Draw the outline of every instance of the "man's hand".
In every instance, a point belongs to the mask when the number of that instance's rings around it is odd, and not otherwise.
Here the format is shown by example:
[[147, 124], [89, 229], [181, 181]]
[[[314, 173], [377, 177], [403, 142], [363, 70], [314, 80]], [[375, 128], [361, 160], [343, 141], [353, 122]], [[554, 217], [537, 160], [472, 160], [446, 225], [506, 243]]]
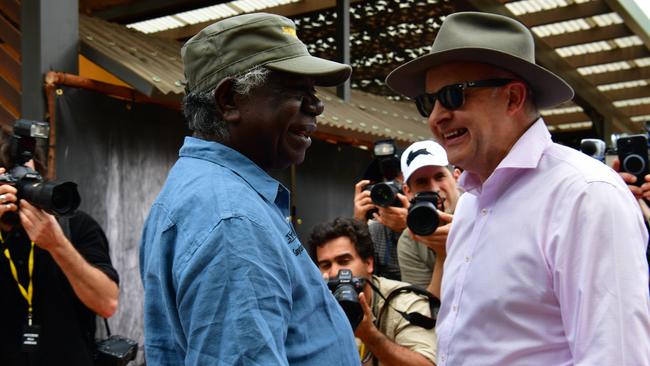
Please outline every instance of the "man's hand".
[[374, 323], [373, 315], [369, 305], [365, 298], [363, 291], [359, 295], [359, 302], [363, 311], [364, 315], [362, 320], [355, 330], [355, 336], [362, 340], [365, 343], [373, 333], [378, 331]]
[[409, 230], [410, 236], [416, 241], [425, 245], [433, 250], [438, 255], [446, 255], [446, 244], [453, 216], [442, 211], [438, 211], [439, 219], [439, 226], [433, 233], [427, 236], [422, 236], [416, 235]]
[[[17, 199], [17, 190], [15, 187], [8, 184], [2, 184], [0, 187], [0, 220], [4, 214], [11, 211], [14, 212], [18, 209], [15, 203]], [[4, 223], [0, 222], [0, 229], [7, 231], [11, 230], [10, 226]], [[0, 174], [4, 174], [6, 171], [6, 169], [0, 167]]]
[[[429, 366], [433, 365], [428, 359], [421, 354], [404, 346], [400, 345], [396, 343], [385, 335], [375, 326], [372, 312], [364, 293], [359, 293], [359, 301], [365, 315], [355, 331], [355, 336], [359, 338], [369, 349], [380, 364], [387, 365], [400, 365]], [[407, 326], [412, 327], [412, 325]]]
[[409, 203], [408, 198], [404, 195], [400, 193], [396, 193], [403, 207], [395, 207], [391, 206], [387, 207], [378, 207], [378, 212], [373, 215], [378, 222], [395, 232], [402, 232], [407, 226], [406, 222], [407, 218]]
[[368, 211], [376, 207], [372, 202], [372, 200], [370, 196], [370, 192], [363, 189], [371, 182], [368, 180], [362, 180], [355, 185], [354, 204], [354, 218], [366, 222], [366, 215]]
[[642, 199], [650, 200], [650, 174], [645, 176], [645, 182], [640, 186], [635, 185], [637, 178], [633, 175], [629, 173], [620, 171], [620, 161], [617, 159], [615, 159], [612, 164], [612, 169], [619, 173], [623, 180], [627, 183], [630, 190], [637, 199]]
[[64, 244], [67, 240], [58, 222], [55, 217], [34, 206], [25, 200], [20, 200], [20, 209], [19, 214], [21, 221], [23, 227], [32, 241], [37, 245], [43, 249], [50, 251], [59, 247]]

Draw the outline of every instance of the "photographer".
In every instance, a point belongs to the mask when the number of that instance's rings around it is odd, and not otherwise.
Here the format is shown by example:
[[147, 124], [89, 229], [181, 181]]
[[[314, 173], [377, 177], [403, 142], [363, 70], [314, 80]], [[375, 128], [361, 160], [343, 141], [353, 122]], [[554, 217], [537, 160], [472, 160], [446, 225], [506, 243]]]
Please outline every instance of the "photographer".
[[[3, 253], [0, 257], [0, 359], [0, 365], [92, 365], [93, 359], [95, 324], [95, 314], [109, 318], [116, 310], [118, 302], [118, 275], [109, 258], [107, 239], [99, 225], [88, 215], [78, 210], [75, 215], [65, 219], [65, 231], [55, 217], [20, 197], [22, 193], [13, 185], [3, 183], [0, 187], [0, 245]], [[22, 165], [16, 162], [12, 147], [15, 137], [0, 129], [0, 174], [5, 174], [9, 168]], [[24, 166], [42, 168], [38, 161], [30, 160]]]
[[374, 158], [367, 170], [364, 179], [356, 183], [354, 198], [354, 218], [364, 221], [370, 219], [368, 223], [369, 231], [375, 247], [375, 274], [394, 280], [401, 280], [400, 268], [398, 263], [397, 246], [398, 240], [402, 232], [406, 227], [406, 219], [408, 203], [406, 196], [400, 190], [396, 195], [396, 200], [393, 204], [383, 205], [375, 203], [371, 197], [371, 188], [379, 183], [386, 183], [401, 190], [403, 180], [400, 168], [399, 154], [393, 140], [380, 140], [375, 142], [373, 149]]
[[[433, 329], [434, 321], [430, 319], [432, 311], [430, 303], [423, 290], [416, 292], [408, 291], [402, 292], [409, 284], [373, 275], [374, 270], [373, 245], [366, 225], [359, 220], [342, 218], [338, 218], [331, 222], [318, 225], [314, 228], [309, 241], [310, 254], [326, 279], [332, 279], [337, 277], [341, 269], [349, 269], [354, 277], [362, 279], [364, 283], [358, 298], [364, 316], [355, 330], [355, 335], [363, 343], [360, 348], [363, 365], [433, 365], [436, 354], [436, 336]], [[412, 316], [413, 312], [430, 320], [429, 330], [406, 319], [404, 313]]]
[[427, 192], [434, 192], [440, 196], [440, 205], [438, 209], [439, 226], [432, 234], [424, 236], [415, 235], [409, 230], [404, 230], [398, 242], [398, 258], [403, 281], [423, 287], [436, 296], [440, 298], [440, 286], [444, 261], [446, 257], [446, 251], [445, 247], [449, 231], [451, 227], [452, 214], [455, 208], [459, 195], [455, 179], [448, 167], [448, 162], [446, 153], [440, 145], [433, 141], [428, 140], [414, 143], [408, 147], [402, 155], [401, 162], [401, 168], [405, 178], [404, 191], [411, 201], [418, 193]]

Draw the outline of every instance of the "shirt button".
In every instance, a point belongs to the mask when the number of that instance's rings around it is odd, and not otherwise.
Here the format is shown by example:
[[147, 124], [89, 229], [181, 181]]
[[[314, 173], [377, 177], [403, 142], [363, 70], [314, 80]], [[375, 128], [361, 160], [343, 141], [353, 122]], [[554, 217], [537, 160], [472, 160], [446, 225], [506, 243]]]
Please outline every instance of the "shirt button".
[[467, 262], [467, 264], [470, 260], [470, 256], [465, 256], [465, 262]]
[[457, 305], [453, 305], [452, 308], [453, 312], [456, 312], [458, 310], [458, 306]]
[[446, 360], [446, 359], [445, 355], [441, 355], [440, 359], [442, 360], [440, 361], [444, 363]]
[[481, 210], [481, 214], [484, 216], [487, 215], [488, 211], [488, 209], [484, 208]]

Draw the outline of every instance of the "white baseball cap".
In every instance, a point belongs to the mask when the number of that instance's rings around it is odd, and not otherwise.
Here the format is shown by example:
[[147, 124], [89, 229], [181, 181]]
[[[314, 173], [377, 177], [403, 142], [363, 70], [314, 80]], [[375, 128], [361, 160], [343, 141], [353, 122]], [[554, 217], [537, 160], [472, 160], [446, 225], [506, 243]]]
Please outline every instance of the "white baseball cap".
[[408, 182], [409, 177], [419, 168], [427, 166], [447, 166], [448, 164], [447, 154], [441, 145], [431, 140], [426, 140], [413, 143], [401, 154], [401, 168], [404, 178], [404, 182]]

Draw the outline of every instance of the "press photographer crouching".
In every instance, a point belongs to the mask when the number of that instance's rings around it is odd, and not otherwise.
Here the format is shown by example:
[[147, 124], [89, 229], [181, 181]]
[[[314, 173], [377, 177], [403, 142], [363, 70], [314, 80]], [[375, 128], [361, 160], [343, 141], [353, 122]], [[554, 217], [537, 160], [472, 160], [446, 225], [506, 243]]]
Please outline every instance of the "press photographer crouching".
[[[101, 227], [88, 214], [75, 210], [80, 201], [74, 183], [59, 184], [45, 181], [37, 171], [43, 172], [42, 159], [38, 159], [37, 139], [47, 137], [48, 125], [42, 122], [20, 120], [15, 123], [12, 135], [0, 129], [0, 262], [0, 366], [25, 365], [92, 365], [95, 341], [95, 316], [109, 317], [116, 311], [118, 303], [118, 275], [110, 260], [107, 239]], [[58, 220], [51, 213], [69, 215]]]
[[439, 305], [438, 299], [421, 289], [402, 282], [374, 276], [373, 244], [366, 224], [356, 219], [338, 218], [330, 222], [318, 225], [312, 231], [309, 242], [310, 254], [322, 273], [334, 295], [344, 309], [355, 332], [359, 345], [363, 365], [435, 365], [436, 350], [435, 319]]

